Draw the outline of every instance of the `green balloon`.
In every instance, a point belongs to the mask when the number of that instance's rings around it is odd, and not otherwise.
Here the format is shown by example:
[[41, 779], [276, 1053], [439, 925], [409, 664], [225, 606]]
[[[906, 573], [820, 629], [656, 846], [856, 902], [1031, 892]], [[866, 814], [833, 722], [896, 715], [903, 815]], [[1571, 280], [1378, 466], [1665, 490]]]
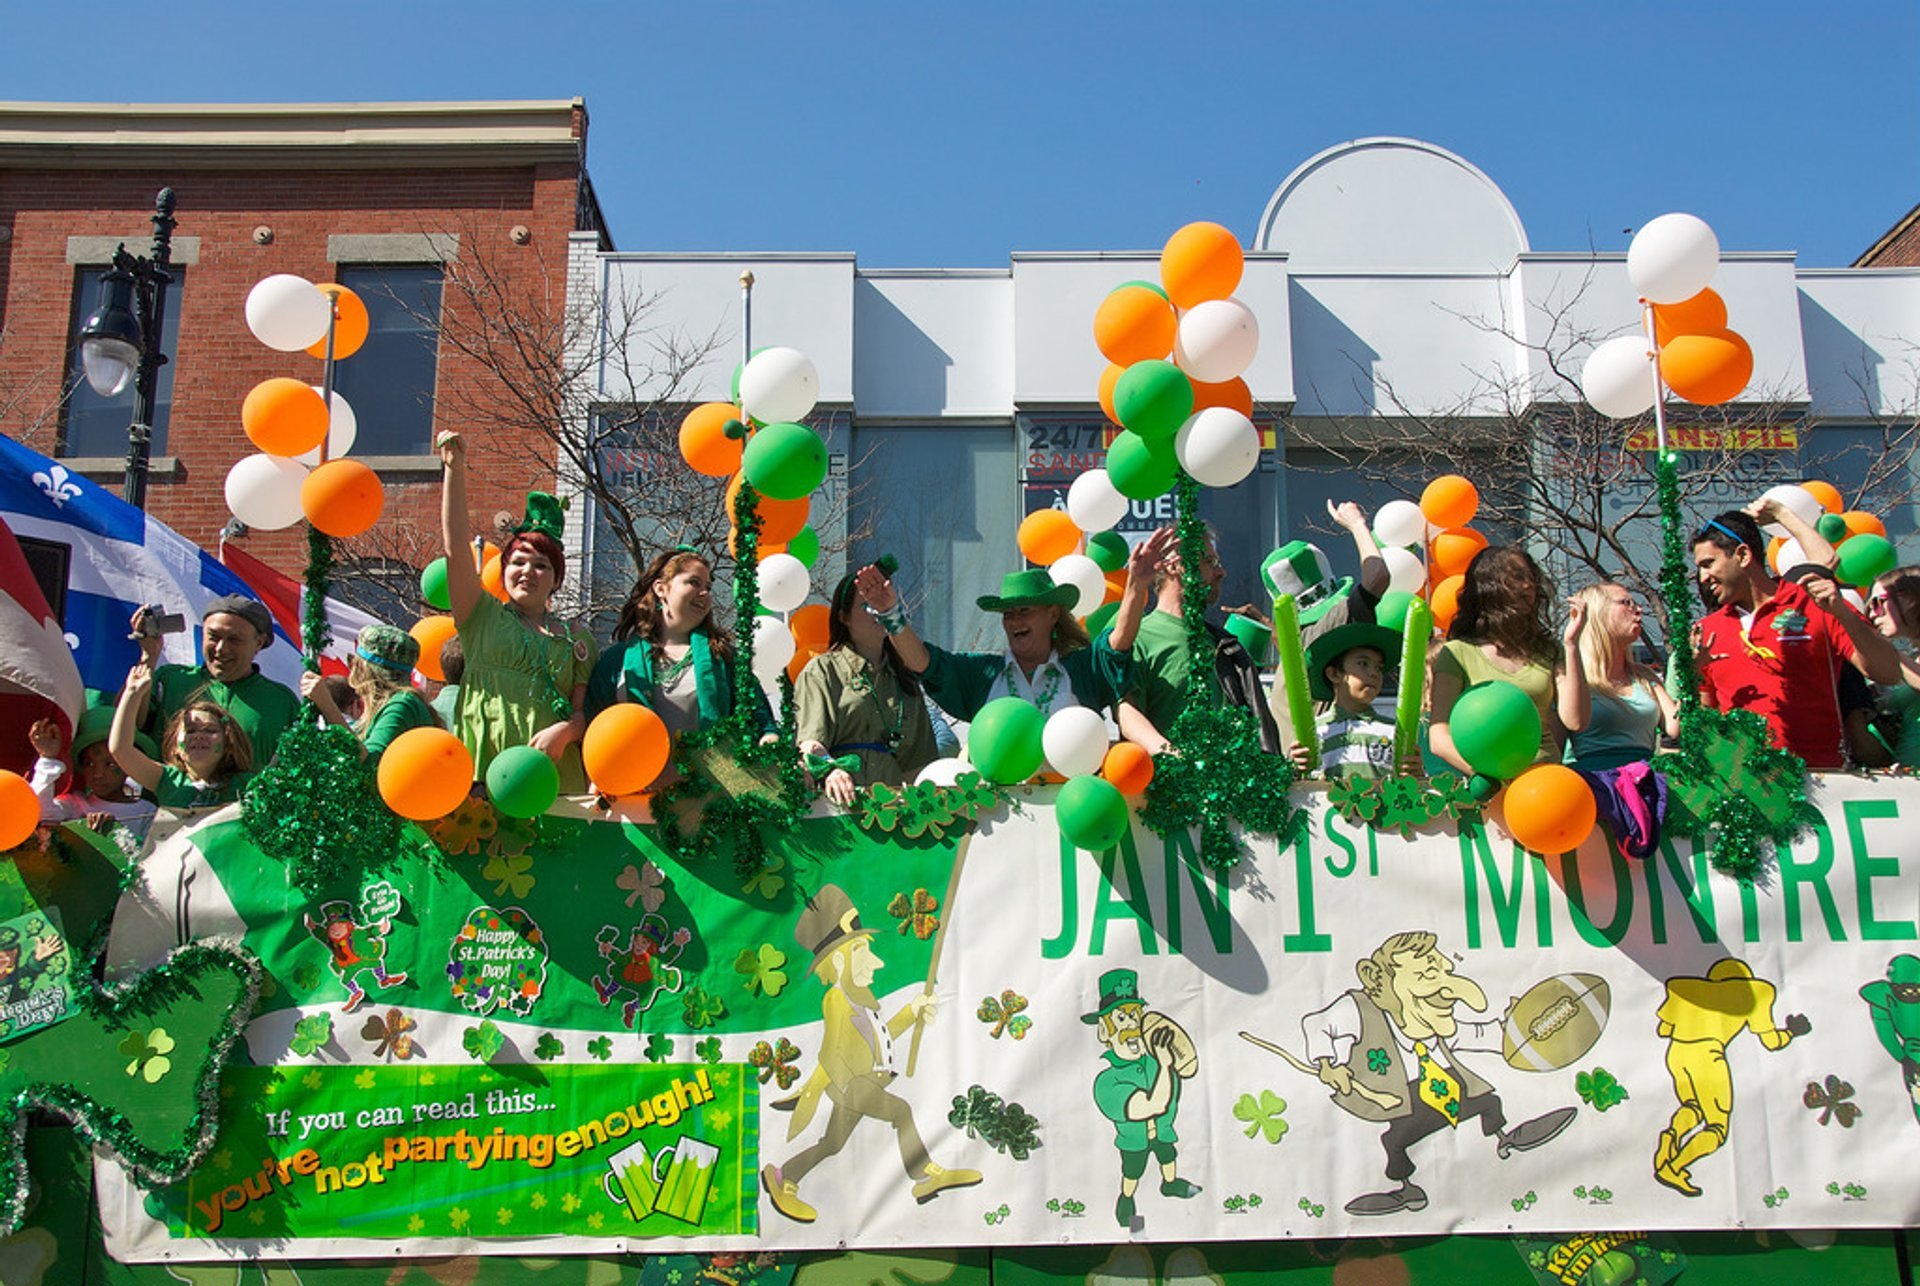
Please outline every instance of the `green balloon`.
[[825, 444], [814, 431], [798, 423], [783, 422], [766, 425], [754, 434], [745, 447], [742, 466], [748, 483], [764, 495], [777, 500], [792, 501], [805, 498], [824, 481], [828, 466]]
[[1149, 441], [1132, 432], [1124, 432], [1117, 437], [1108, 451], [1106, 466], [1110, 482], [1122, 495], [1135, 500], [1150, 500], [1162, 495], [1173, 486], [1178, 470], [1178, 460], [1170, 440]]
[[1513, 778], [1533, 763], [1539, 752], [1542, 732], [1541, 715], [1530, 697], [1515, 684], [1501, 679], [1471, 685], [1456, 701], [1448, 721], [1457, 751], [1476, 772], [1504, 780]]
[[1815, 525], [1818, 534], [1830, 543], [1837, 545], [1848, 539], [1848, 529], [1843, 518], [1839, 514], [1823, 513], [1818, 519]]
[[448, 565], [445, 557], [439, 557], [430, 562], [420, 575], [420, 588], [423, 599], [430, 606], [438, 610], [447, 611], [451, 609], [450, 593], [448, 583]]
[[1090, 638], [1096, 638], [1104, 631], [1110, 627], [1120, 606], [1118, 601], [1098, 607], [1084, 618], [1084, 624]]
[[1404, 630], [1407, 613], [1417, 598], [1414, 594], [1403, 591], [1391, 591], [1382, 595], [1375, 609], [1376, 624], [1398, 633]]
[[1123, 427], [1147, 439], [1170, 442], [1192, 413], [1195, 398], [1189, 377], [1170, 361], [1151, 359], [1132, 364], [1117, 380], [1113, 397], [1114, 407]]
[[486, 771], [485, 780], [491, 802], [500, 813], [513, 818], [530, 818], [545, 813], [556, 801], [559, 791], [559, 775], [557, 765], [547, 755], [529, 745], [504, 750], [491, 761]]
[[796, 558], [806, 567], [812, 568], [817, 560], [820, 550], [818, 533], [808, 524], [787, 543], [786, 552]]
[[1119, 532], [1109, 530], [1092, 534], [1087, 540], [1087, 554], [1105, 573], [1116, 573], [1126, 566], [1130, 553], [1128, 542]]
[[1838, 576], [1841, 581], [1856, 588], [1864, 590], [1877, 578], [1893, 570], [1898, 561], [1896, 549], [1887, 538], [1871, 533], [1860, 533], [1848, 539], [1838, 547]]
[[1164, 299], [1168, 298], [1167, 292], [1160, 284], [1142, 279], [1135, 279], [1120, 284], [1110, 294], [1129, 287], [1139, 287], [1147, 289]]
[[1055, 802], [1056, 821], [1062, 835], [1077, 848], [1104, 853], [1120, 844], [1130, 828], [1130, 811], [1123, 795], [1112, 783], [1099, 776], [1089, 775], [1069, 779], [1061, 788]]
[[970, 725], [967, 745], [971, 762], [984, 778], [997, 784], [1012, 785], [1026, 780], [1039, 770], [1044, 761], [1043, 732], [1045, 717], [1036, 707], [1018, 697], [1003, 697], [990, 702], [979, 711]]

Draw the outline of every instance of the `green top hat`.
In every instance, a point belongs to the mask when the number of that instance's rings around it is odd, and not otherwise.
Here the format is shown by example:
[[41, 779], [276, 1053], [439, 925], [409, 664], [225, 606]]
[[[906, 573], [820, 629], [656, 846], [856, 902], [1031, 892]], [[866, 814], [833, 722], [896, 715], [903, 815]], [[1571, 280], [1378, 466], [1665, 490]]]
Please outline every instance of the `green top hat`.
[[[84, 750], [107, 740], [115, 712], [111, 706], [98, 706], [85, 709], [76, 728], [69, 752], [69, 762], [76, 770]], [[154, 742], [145, 733], [135, 733], [135, 746], [151, 758], [158, 758]]]
[[1230, 612], [1225, 619], [1225, 628], [1245, 649], [1256, 666], [1268, 665], [1272, 633], [1272, 629], [1250, 616]]
[[543, 534], [557, 541], [564, 540], [564, 520], [562, 515], [567, 503], [544, 491], [530, 491], [527, 496], [526, 518], [515, 530], [515, 534], [524, 534], [532, 532]]
[[1351, 623], [1333, 629], [1313, 640], [1306, 650], [1305, 659], [1310, 693], [1316, 701], [1332, 701], [1335, 695], [1323, 671], [1351, 649], [1369, 647], [1381, 651], [1387, 674], [1392, 674], [1398, 667], [1403, 638], [1395, 632], [1373, 623]]
[[1002, 612], [1017, 608], [1051, 605], [1069, 609], [1077, 603], [1080, 591], [1070, 585], [1057, 585], [1046, 569], [1032, 569], [1003, 574], [1000, 594], [978, 597], [977, 604], [983, 611]]
[[1312, 625], [1352, 592], [1355, 583], [1351, 577], [1334, 578], [1325, 555], [1317, 546], [1305, 541], [1293, 540], [1268, 555], [1261, 565], [1262, 576], [1271, 597], [1288, 594], [1295, 598], [1300, 625]]
[[1144, 1005], [1145, 1001], [1139, 992], [1138, 977], [1135, 970], [1128, 968], [1117, 968], [1104, 972], [1100, 978], [1101, 997], [1098, 1008], [1092, 1012], [1081, 1016], [1081, 1021], [1089, 1025], [1097, 1023], [1099, 1019], [1119, 1007], [1131, 1004]]

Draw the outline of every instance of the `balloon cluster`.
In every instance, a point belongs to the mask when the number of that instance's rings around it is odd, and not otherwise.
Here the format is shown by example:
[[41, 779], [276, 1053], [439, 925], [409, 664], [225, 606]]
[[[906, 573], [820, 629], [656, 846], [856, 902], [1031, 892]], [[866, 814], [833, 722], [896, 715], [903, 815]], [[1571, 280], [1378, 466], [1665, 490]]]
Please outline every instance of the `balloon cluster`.
[[[278, 531], [304, 518], [325, 535], [347, 538], [365, 533], [379, 518], [385, 501], [379, 477], [365, 463], [346, 458], [356, 439], [355, 415], [342, 396], [292, 377], [273, 377], [259, 383], [245, 397], [241, 412], [242, 426], [258, 452], [236, 462], [225, 479], [224, 495], [232, 515], [253, 529]], [[276, 274], [259, 281], [249, 293], [244, 310], [249, 330], [266, 346], [280, 352], [304, 352], [325, 360], [331, 330], [333, 361], [350, 357], [362, 346], [370, 330], [366, 305], [348, 288], [332, 283], [318, 285], [292, 274]]]
[[1389, 574], [1388, 586], [1377, 612], [1380, 621], [1396, 629], [1412, 600], [1426, 599], [1434, 627], [1445, 633], [1455, 616], [1466, 569], [1476, 555], [1490, 543], [1483, 534], [1469, 526], [1479, 510], [1480, 498], [1476, 485], [1461, 475], [1443, 475], [1427, 483], [1418, 502], [1402, 499], [1387, 501], [1375, 514], [1372, 530]]
[[[1889, 541], [1883, 520], [1862, 510], [1845, 510], [1841, 492], [1829, 482], [1809, 480], [1798, 485], [1782, 484], [1768, 489], [1762, 496], [1787, 508], [1836, 548], [1839, 560], [1835, 571], [1856, 611], [1864, 611], [1864, 604], [1852, 590], [1866, 590], [1877, 578], [1893, 570], [1898, 561], [1896, 547]], [[1776, 574], [1809, 561], [1798, 540], [1792, 538], [1781, 523], [1767, 523], [1762, 530], [1772, 538], [1767, 551], [1768, 563]]]
[[1542, 733], [1541, 717], [1531, 698], [1514, 683], [1496, 679], [1471, 686], [1455, 702], [1448, 722], [1456, 749], [1477, 774], [1508, 783], [1499, 801], [1509, 833], [1527, 849], [1545, 854], [1560, 854], [1576, 850], [1592, 831], [1597, 821], [1597, 803], [1584, 777], [1561, 764], [1535, 764]]
[[1728, 312], [1723, 298], [1708, 286], [1720, 262], [1719, 240], [1705, 222], [1690, 214], [1669, 213], [1653, 219], [1636, 233], [1629, 247], [1626, 264], [1629, 277], [1650, 313], [1651, 351], [1647, 334], [1623, 336], [1599, 344], [1586, 359], [1581, 378], [1582, 392], [1594, 409], [1611, 418], [1629, 418], [1651, 410], [1659, 394], [1647, 368], [1650, 357], [1656, 361], [1659, 382], [1682, 399], [1700, 405], [1721, 405], [1740, 395], [1752, 377], [1754, 362], [1751, 347], [1740, 334], [1728, 328]]

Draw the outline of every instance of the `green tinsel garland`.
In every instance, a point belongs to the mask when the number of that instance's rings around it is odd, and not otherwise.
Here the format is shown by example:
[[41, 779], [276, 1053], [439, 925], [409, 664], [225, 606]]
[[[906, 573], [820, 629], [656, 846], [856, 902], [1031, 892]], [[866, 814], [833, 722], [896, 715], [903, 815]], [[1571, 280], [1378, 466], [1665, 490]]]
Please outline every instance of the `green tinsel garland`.
[[287, 865], [292, 882], [308, 894], [317, 893], [339, 881], [395, 864], [402, 855], [402, 825], [380, 798], [371, 762], [362, 754], [359, 740], [349, 729], [335, 725], [316, 726], [311, 706], [303, 704], [300, 714], [281, 737], [274, 759], [253, 777], [242, 799], [242, 821], [252, 842], [265, 854]]
[[318, 673], [320, 659], [331, 639], [325, 605], [331, 589], [331, 579], [335, 561], [332, 538], [309, 523], [308, 532], [308, 555], [303, 602], [303, 648], [308, 670]]
[[1673, 665], [1672, 674], [1681, 691], [1675, 697], [1684, 713], [1698, 706], [1698, 684], [1691, 635], [1693, 617], [1694, 587], [1682, 538], [1681, 505], [1677, 453], [1669, 450], [1657, 456], [1657, 493], [1662, 525], [1662, 557], [1660, 581], [1664, 605], [1664, 622]]

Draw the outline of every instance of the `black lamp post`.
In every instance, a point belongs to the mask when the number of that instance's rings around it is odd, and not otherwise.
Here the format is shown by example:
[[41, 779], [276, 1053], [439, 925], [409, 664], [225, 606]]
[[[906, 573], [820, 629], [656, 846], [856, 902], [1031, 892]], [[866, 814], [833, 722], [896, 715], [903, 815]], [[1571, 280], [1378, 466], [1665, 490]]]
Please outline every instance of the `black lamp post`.
[[129, 255], [123, 242], [116, 250], [110, 269], [102, 276], [103, 295], [100, 305], [80, 327], [82, 368], [89, 385], [105, 398], [118, 395], [132, 380], [135, 390], [134, 418], [129, 431], [129, 445], [123, 495], [128, 504], [144, 508], [158, 376], [168, 357], [160, 350], [167, 290], [173, 279], [169, 271], [176, 195], [170, 187], [158, 192], [153, 217], [154, 233], [148, 256]]

